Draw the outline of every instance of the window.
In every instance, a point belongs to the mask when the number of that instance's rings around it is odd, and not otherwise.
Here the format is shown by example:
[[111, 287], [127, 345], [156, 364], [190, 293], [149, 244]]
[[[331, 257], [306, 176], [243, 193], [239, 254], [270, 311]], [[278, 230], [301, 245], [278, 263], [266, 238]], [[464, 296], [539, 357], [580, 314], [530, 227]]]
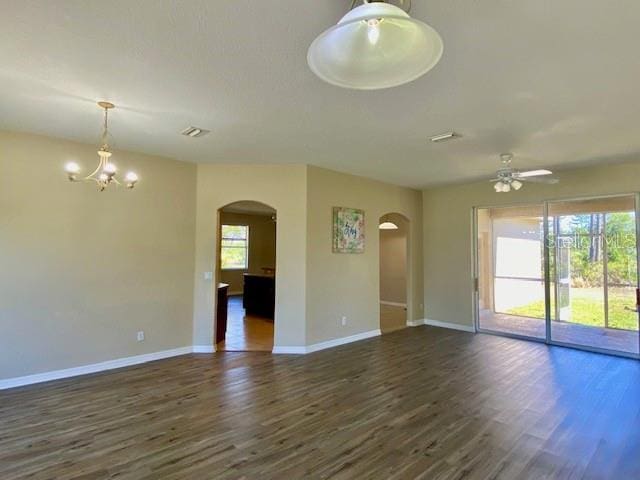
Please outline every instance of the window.
[[248, 243], [249, 227], [244, 225], [222, 225], [221, 246], [221, 267], [223, 270], [242, 269], [248, 269]]

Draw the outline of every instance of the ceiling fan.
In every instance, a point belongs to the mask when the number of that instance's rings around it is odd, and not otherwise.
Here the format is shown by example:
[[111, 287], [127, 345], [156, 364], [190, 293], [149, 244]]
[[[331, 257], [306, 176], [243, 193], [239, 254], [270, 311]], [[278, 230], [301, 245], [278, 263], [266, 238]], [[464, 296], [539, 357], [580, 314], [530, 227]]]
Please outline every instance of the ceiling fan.
[[497, 177], [489, 181], [495, 182], [494, 188], [497, 193], [506, 193], [512, 190], [519, 190], [522, 186], [524, 182], [551, 184], [555, 184], [560, 181], [555, 178], [541, 178], [553, 173], [549, 170], [541, 169], [537, 170], [521, 171], [512, 168], [511, 163], [513, 159], [513, 154], [509, 153], [503, 153], [500, 156], [503, 167], [497, 171]]

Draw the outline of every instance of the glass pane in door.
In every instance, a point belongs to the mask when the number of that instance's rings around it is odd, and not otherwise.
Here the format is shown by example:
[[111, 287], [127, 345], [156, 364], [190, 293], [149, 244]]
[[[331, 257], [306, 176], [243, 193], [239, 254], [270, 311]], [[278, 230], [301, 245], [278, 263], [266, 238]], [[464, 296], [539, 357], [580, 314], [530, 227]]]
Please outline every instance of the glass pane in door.
[[549, 203], [550, 247], [551, 307], [551, 341], [560, 343], [574, 344], [591, 348], [637, 354], [639, 345], [638, 316], [636, 310], [637, 265], [635, 199], [634, 195], [586, 200]]
[[543, 205], [526, 206], [491, 208], [481, 208], [477, 210], [477, 223], [478, 323], [481, 330], [545, 339], [545, 322], [544, 254], [543, 245]]

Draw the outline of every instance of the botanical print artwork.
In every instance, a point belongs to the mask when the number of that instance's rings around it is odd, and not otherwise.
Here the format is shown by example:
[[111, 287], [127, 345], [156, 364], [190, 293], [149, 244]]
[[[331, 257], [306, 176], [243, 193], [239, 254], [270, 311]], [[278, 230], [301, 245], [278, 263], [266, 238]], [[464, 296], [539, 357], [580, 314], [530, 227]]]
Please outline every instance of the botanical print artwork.
[[342, 207], [333, 207], [333, 253], [364, 253], [365, 234], [364, 211], [362, 210]]

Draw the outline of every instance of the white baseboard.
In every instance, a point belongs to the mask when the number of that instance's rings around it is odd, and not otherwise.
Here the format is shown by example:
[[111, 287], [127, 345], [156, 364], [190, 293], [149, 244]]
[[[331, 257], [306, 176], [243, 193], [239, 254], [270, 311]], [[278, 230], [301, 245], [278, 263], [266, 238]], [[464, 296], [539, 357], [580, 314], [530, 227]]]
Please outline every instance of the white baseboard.
[[195, 353], [213, 353], [217, 350], [215, 350], [215, 346], [211, 345], [194, 345], [192, 348], [192, 352]]
[[383, 305], [393, 306], [406, 308], [407, 307], [406, 303], [402, 303], [387, 301], [380, 300], [380, 302], [379, 303]]
[[470, 325], [465, 325], [454, 323], [428, 319], [424, 319], [423, 324], [426, 325], [444, 328], [451, 329], [473, 333], [475, 333], [475, 328]]
[[[0, 390], [44, 382], [94, 373], [145, 363], [166, 358], [193, 353], [214, 353], [216, 348], [212, 345], [195, 345], [117, 359], [76, 367], [5, 379], [0, 379]], [[354, 342], [381, 335], [381, 330], [374, 330], [306, 346], [274, 346], [272, 353], [277, 354], [305, 354]]]
[[306, 354], [358, 341], [382, 335], [380, 329], [364, 332], [349, 336], [330, 340], [305, 346], [274, 346], [272, 353], [277, 354]]
[[381, 335], [381, 329], [376, 329], [370, 331], [364, 332], [349, 336], [330, 340], [310, 345], [306, 347], [308, 353], [330, 348], [374, 337]]
[[424, 319], [421, 319], [417, 320], [407, 320], [406, 325], [409, 327], [415, 327], [425, 325], [425, 323]]
[[303, 354], [307, 353], [306, 347], [302, 346], [274, 346], [272, 350], [272, 354]]
[[122, 358], [86, 365], [24, 376], [5, 379], [0, 380], [0, 390], [43, 382], [99, 372], [148, 362], [191, 353], [193, 349], [192, 345], [178, 348], [145, 354]]

